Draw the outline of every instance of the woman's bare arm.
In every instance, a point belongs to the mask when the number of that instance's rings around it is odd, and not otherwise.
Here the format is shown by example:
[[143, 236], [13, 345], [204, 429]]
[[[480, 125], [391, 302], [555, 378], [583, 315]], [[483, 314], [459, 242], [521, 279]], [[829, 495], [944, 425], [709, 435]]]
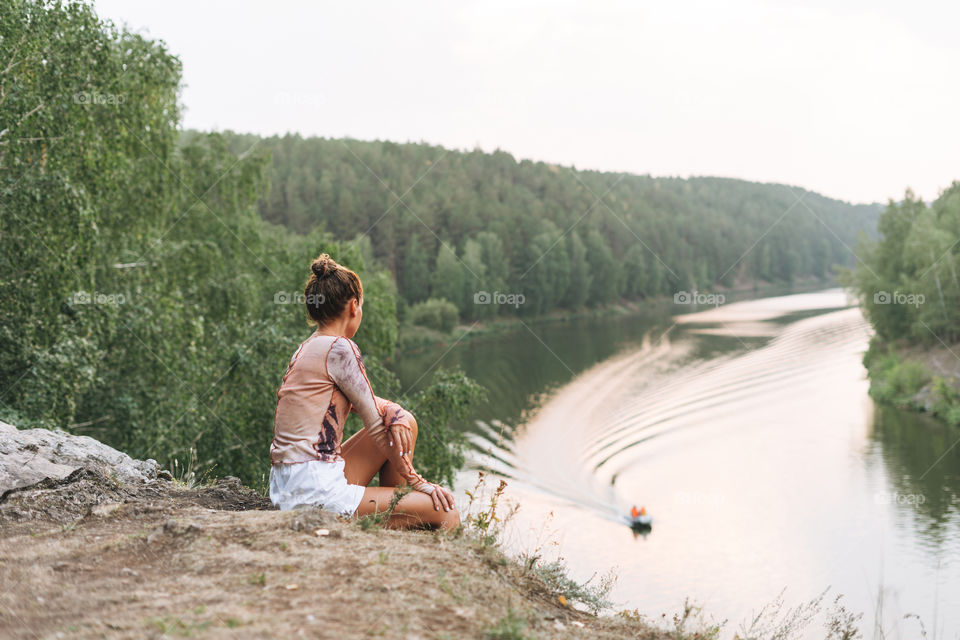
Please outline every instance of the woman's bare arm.
[[402, 431], [409, 426], [395, 420], [384, 420], [384, 415], [393, 403], [379, 398], [374, 394], [360, 357], [359, 349], [353, 341], [344, 337], [336, 339], [327, 354], [326, 362], [328, 375], [353, 405], [353, 410], [361, 417], [364, 427], [375, 443], [393, 464], [412, 488], [427, 493], [434, 492], [434, 485], [417, 474], [406, 455], [409, 448], [409, 440]]

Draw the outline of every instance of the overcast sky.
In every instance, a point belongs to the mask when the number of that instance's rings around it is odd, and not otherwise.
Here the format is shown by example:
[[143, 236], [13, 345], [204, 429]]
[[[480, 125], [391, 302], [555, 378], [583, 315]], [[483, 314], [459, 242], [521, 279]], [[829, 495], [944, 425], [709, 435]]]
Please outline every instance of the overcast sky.
[[959, 3], [862, 1], [763, 2], [555, 2], [296, 2], [96, 0], [98, 15], [167, 43], [184, 66], [184, 127], [273, 134], [291, 131], [306, 135], [429, 142], [451, 148], [502, 149], [516, 156], [585, 168], [665, 175], [714, 175], [797, 185], [855, 203], [899, 199], [908, 186], [928, 200], [960, 176], [960, 43], [955, 31], [960, 19]]

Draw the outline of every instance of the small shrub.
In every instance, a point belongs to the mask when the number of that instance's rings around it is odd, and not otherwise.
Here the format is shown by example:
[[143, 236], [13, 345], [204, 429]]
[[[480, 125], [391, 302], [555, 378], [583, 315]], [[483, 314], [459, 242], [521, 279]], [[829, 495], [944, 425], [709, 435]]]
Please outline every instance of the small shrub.
[[[515, 560], [520, 573], [538, 581], [554, 596], [584, 604], [595, 614], [613, 604], [608, 597], [616, 578], [611, 570], [596, 585], [591, 585], [592, 577], [582, 584], [570, 578], [567, 574], [568, 569], [560, 559], [544, 564], [538, 554], [522, 554]], [[486, 481], [485, 473], [478, 470], [478, 480], [473, 489], [464, 491], [470, 500], [463, 521], [464, 534], [473, 539], [478, 549], [484, 552], [499, 550], [500, 541], [504, 526], [516, 513], [519, 506], [515, 506], [502, 517], [497, 514], [499, 502], [508, 484], [502, 478], [483, 508], [475, 510], [474, 503], [478, 500]], [[504, 556], [489, 558], [492, 566], [504, 566], [510, 563]]]
[[459, 317], [458, 308], [451, 302], [442, 298], [431, 298], [422, 302], [412, 305], [407, 312], [411, 324], [425, 327], [449, 333], [455, 326]]
[[863, 613], [855, 614], [849, 612], [841, 602], [843, 595], [838, 595], [835, 599], [832, 607], [828, 614], [825, 626], [827, 633], [826, 640], [854, 640], [863, 639], [857, 627], [858, 623], [863, 616]]
[[587, 606], [590, 611], [595, 615], [613, 604], [609, 596], [615, 582], [616, 577], [612, 570], [602, 577], [596, 585], [590, 585], [596, 574], [582, 584], [568, 577], [568, 569], [564, 562], [560, 559], [545, 563], [540, 562], [539, 556], [533, 556], [526, 559], [525, 568], [530, 575], [534, 576], [550, 589], [558, 597], [563, 596], [566, 600], [579, 602]]
[[868, 369], [871, 382], [870, 395], [877, 400], [897, 406], [907, 408], [912, 406], [914, 396], [931, 378], [924, 364], [914, 360], [904, 360], [893, 351], [873, 341], [863, 360]]
[[932, 413], [954, 426], [960, 425], [960, 392], [949, 383], [942, 376], [934, 376], [933, 383], [933, 388], [934, 404], [932, 409]]
[[785, 588], [772, 603], [765, 605], [748, 623], [742, 623], [737, 637], [743, 640], [763, 640], [769, 638], [776, 638], [786, 640], [799, 637], [804, 629], [819, 612], [827, 590], [807, 602], [792, 608], [785, 608], [784, 597]]
[[527, 625], [527, 621], [522, 617], [518, 615], [511, 606], [508, 609], [507, 615], [500, 619], [497, 624], [487, 629], [485, 636], [488, 640], [529, 640], [530, 636], [526, 635], [524, 631]]
[[473, 489], [464, 491], [469, 499], [465, 514], [462, 518], [462, 528], [480, 547], [485, 549], [497, 546], [503, 526], [515, 513], [518, 507], [514, 507], [503, 520], [496, 515], [499, 501], [507, 485], [506, 481], [501, 479], [497, 488], [490, 497], [486, 507], [475, 511], [474, 506], [486, 482], [486, 477], [483, 471], [478, 471], [478, 480]]

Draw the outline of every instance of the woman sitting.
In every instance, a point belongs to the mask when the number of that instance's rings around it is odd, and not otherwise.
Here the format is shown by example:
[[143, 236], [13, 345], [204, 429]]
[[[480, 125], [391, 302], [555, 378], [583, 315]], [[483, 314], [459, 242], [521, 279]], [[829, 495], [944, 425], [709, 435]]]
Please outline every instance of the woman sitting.
[[[344, 515], [359, 516], [387, 510], [397, 487], [407, 484], [414, 490], [401, 497], [385, 526], [392, 528], [417, 527], [455, 528], [461, 523], [452, 492], [419, 476], [412, 463], [419, 428], [412, 414], [396, 403], [375, 396], [366, 374], [359, 349], [352, 339], [362, 320], [363, 290], [358, 275], [323, 253], [312, 264], [312, 274], [305, 287], [306, 308], [318, 328], [294, 352], [277, 394], [273, 442], [270, 448], [271, 465], [269, 486], [271, 501], [281, 509], [290, 509], [299, 504], [313, 504]], [[346, 416], [353, 410], [363, 421], [363, 429], [341, 444]], [[366, 486], [378, 472], [380, 487]]]

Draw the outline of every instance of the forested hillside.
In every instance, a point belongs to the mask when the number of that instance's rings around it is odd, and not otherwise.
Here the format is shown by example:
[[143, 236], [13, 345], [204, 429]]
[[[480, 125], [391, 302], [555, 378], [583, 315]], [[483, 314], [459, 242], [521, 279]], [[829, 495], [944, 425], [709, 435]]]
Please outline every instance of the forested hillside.
[[93, 436], [138, 458], [152, 457], [169, 467], [176, 460], [181, 473], [233, 474], [257, 484], [268, 470], [277, 389], [291, 354], [310, 333], [301, 297], [312, 259], [324, 251], [359, 272], [365, 286], [365, 318], [356, 338], [381, 395], [403, 401], [433, 427], [418, 443], [418, 470], [433, 481], [445, 480], [461, 461], [458, 437], [444, 428], [477, 389], [459, 374], [441, 372], [438, 383], [413, 398], [399, 398], [396, 382], [377, 361], [393, 353], [397, 330], [393, 281], [379, 266], [365, 262], [358, 247], [341, 245], [320, 228], [303, 236], [262, 220], [255, 207], [269, 180], [266, 149], [234, 155], [220, 134], [199, 134], [181, 146], [179, 129], [181, 64], [162, 44], [102, 23], [88, 4], [79, 2], [41, 4], [24, 0], [4, 0], [0, 28], [0, 419], [20, 426], [58, 427]]
[[862, 308], [876, 331], [865, 359], [871, 378], [871, 394], [878, 399], [902, 406], [928, 411], [954, 424], [960, 424], [960, 359], [956, 345], [960, 340], [960, 236], [960, 182], [956, 181], [929, 206], [908, 190], [901, 203], [891, 202], [879, 219], [880, 237], [875, 241], [866, 241], [857, 247], [860, 262], [847, 280], [859, 294]]
[[877, 332], [878, 337], [887, 342], [902, 341], [930, 343], [945, 342], [951, 343], [960, 340], [960, 261], [956, 250], [960, 239], [960, 182], [955, 182], [929, 206], [909, 191], [900, 203], [891, 202], [879, 219], [880, 237], [874, 242], [866, 242], [858, 247], [859, 263], [853, 282], [861, 294], [863, 306]]
[[[789, 282], [801, 277], [827, 278], [835, 265], [853, 265], [852, 247], [860, 231], [874, 233], [879, 206], [854, 206], [794, 187], [718, 178], [679, 179], [584, 171], [538, 162], [518, 161], [508, 153], [461, 152], [428, 145], [305, 138], [295, 135], [266, 138], [232, 134], [227, 136], [234, 153], [269, 150], [272, 155], [272, 190], [258, 205], [263, 218], [304, 233], [320, 226], [342, 241], [368, 235], [377, 260], [395, 276], [403, 301], [414, 304], [430, 297], [451, 300], [465, 320], [516, 311], [535, 315], [557, 307], [570, 308], [666, 294], [754, 280]], [[523, 294], [524, 304], [474, 304], [474, 295], [481, 291]]]

